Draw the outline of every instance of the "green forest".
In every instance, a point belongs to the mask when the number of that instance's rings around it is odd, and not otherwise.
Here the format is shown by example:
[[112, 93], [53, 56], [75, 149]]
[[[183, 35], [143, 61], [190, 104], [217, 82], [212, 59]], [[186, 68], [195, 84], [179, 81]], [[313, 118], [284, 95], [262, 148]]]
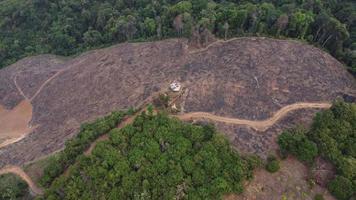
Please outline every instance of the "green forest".
[[356, 73], [356, 2], [352, 0], [215, 0], [196, 0], [192, 1], [164, 0], [94, 0], [90, 1], [68, 0], [57, 1], [51, 0], [0, 0], [0, 69], [26, 56], [46, 53], [50, 53], [67, 56], [74, 55], [87, 50], [126, 41], [145, 41], [173, 37], [184, 37], [189, 38], [193, 35], [199, 34], [202, 38], [206, 37], [211, 33], [220, 38], [227, 38], [239, 36], [266, 36], [282, 38], [295, 38], [313, 44], [330, 52], [333, 56], [347, 65], [350, 71]]
[[322, 111], [315, 116], [310, 130], [298, 128], [286, 131], [281, 134], [278, 139], [278, 143], [280, 147], [282, 155], [291, 154], [297, 157], [300, 160], [312, 164], [315, 157], [320, 155], [335, 165], [337, 170], [335, 178], [329, 182], [328, 187], [329, 191], [338, 199], [343, 200], [347, 200], [356, 195], [355, 190], [356, 192], [356, 104], [348, 104], [337, 100], [329, 110]]
[[25, 199], [30, 199], [29, 191], [27, 183], [25, 182], [19, 177], [13, 174], [2, 174], [4, 175], [0, 175], [0, 200], [6, 200]]
[[253, 169], [260, 165], [261, 161], [255, 157], [241, 157], [230, 145], [223, 135], [217, 133], [213, 125], [194, 125], [185, 123], [161, 113], [154, 115], [150, 112], [144, 112], [135, 118], [134, 122], [121, 129], [112, 129], [109, 133], [109, 140], [98, 142], [91, 155], [78, 157], [76, 164], [71, 167], [68, 175], [63, 175], [57, 178], [46, 191], [43, 199], [150, 199], [196, 199], [220, 199], [225, 193], [241, 193], [243, 189], [243, 181], [253, 177]]

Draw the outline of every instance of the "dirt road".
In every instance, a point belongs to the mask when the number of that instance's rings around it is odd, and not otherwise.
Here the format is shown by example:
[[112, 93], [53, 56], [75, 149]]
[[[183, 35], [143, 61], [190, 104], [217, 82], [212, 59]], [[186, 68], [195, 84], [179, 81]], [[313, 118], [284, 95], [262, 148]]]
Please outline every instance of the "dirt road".
[[32, 180], [20, 167], [14, 166], [7, 166], [0, 170], [0, 175], [10, 173], [16, 174], [17, 175], [25, 181], [28, 185], [30, 189], [34, 194], [39, 195], [43, 194], [43, 190], [41, 188], [37, 187], [35, 183]]
[[[96, 139], [84, 153], [86, 155], [90, 155], [97, 143], [97, 142], [102, 141], [108, 140], [109, 138], [109, 134], [107, 133], [103, 135]], [[143, 111], [140, 111], [135, 114], [135, 115], [128, 117], [122, 121], [122, 122], [118, 124], [117, 128], [122, 128], [127, 125], [132, 123], [135, 117]]]
[[215, 115], [210, 113], [202, 112], [193, 112], [175, 116], [177, 117], [181, 120], [185, 121], [195, 119], [207, 119], [215, 121], [233, 124], [241, 125], [245, 125], [250, 127], [258, 131], [263, 131], [269, 128], [288, 113], [294, 110], [309, 108], [330, 108], [332, 104], [328, 103], [296, 103], [284, 107], [277, 111], [272, 117], [265, 120], [257, 121], [248, 120], [235, 118], [225, 117]]

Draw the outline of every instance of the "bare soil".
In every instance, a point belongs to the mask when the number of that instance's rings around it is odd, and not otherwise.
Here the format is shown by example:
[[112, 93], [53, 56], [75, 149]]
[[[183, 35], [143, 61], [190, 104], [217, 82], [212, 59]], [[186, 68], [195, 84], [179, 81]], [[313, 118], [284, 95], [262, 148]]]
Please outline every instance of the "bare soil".
[[263, 169], [257, 170], [254, 174], [254, 179], [246, 184], [245, 190], [242, 195], [238, 195], [232, 194], [225, 196], [224, 200], [261, 200], [259, 199], [268, 200], [284, 199], [293, 200], [310, 200], [314, 199], [315, 194], [323, 194], [325, 200], [333, 200], [335, 199], [326, 189], [319, 186], [320, 185], [315, 185], [308, 181], [309, 177], [309, 173], [307, 167], [295, 159], [293, 158], [288, 158], [280, 163], [281, 169], [275, 173], [270, 173]]
[[32, 117], [32, 106], [29, 101], [24, 100], [19, 103], [16, 107], [11, 110], [8, 110], [0, 106], [0, 148], [7, 145], [15, 142], [25, 137], [29, 133], [35, 129], [29, 125]]
[[[124, 43], [109, 48], [91, 51], [72, 59], [65, 59], [48, 55], [26, 58], [0, 71], [0, 104], [7, 109], [12, 109], [24, 99], [29, 99], [33, 107], [32, 119], [29, 124], [38, 126], [32, 133], [16, 143], [0, 148], [0, 168], [6, 165], [20, 165], [63, 148], [65, 141], [76, 134], [81, 123], [91, 121], [112, 111], [140, 105], [151, 98], [154, 93], [167, 88], [169, 83], [174, 80], [179, 80], [188, 91], [183, 100], [184, 112], [207, 112], [214, 115], [257, 121], [267, 119], [283, 107], [300, 102], [330, 102], [337, 97], [345, 94], [356, 96], [356, 84], [354, 79], [341, 64], [328, 54], [314, 47], [297, 42], [262, 38], [242, 38], [224, 42], [219, 41], [202, 50], [191, 52], [186, 39], [173, 39], [156, 42], [136, 43]], [[249, 127], [216, 122], [218, 129], [227, 134], [233, 146], [246, 153], [255, 152], [263, 155], [275, 148], [275, 138], [283, 128], [292, 126], [299, 121], [308, 122], [317, 109], [291, 112], [262, 134]]]

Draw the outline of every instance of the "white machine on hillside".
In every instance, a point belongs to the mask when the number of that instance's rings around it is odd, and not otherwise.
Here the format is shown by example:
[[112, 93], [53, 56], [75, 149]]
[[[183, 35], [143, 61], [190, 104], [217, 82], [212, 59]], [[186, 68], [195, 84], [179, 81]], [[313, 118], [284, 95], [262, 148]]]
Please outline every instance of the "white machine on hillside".
[[173, 81], [170, 85], [170, 89], [175, 92], [179, 92], [181, 88], [181, 84], [177, 81]]

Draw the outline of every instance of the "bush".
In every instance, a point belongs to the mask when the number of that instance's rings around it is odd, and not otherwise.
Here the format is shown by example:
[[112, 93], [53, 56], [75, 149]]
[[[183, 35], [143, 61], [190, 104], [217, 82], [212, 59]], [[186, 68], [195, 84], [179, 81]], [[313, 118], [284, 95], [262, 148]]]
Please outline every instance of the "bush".
[[317, 194], [314, 196], [314, 200], [324, 200], [324, 198], [322, 194]]
[[278, 138], [278, 142], [282, 156], [286, 156], [289, 152], [290, 153], [298, 158], [299, 160], [308, 162], [309, 163], [313, 162], [314, 158], [318, 155], [318, 149], [316, 144], [308, 139], [305, 135], [306, 131], [300, 128], [296, 128], [288, 131], [283, 132]]
[[267, 159], [266, 170], [272, 173], [273, 173], [277, 172], [280, 168], [279, 162], [275, 156], [269, 156]]
[[342, 176], [336, 176], [336, 178], [331, 181], [328, 185], [328, 189], [337, 199], [342, 200], [349, 200], [349, 198], [354, 194], [352, 182], [348, 179]]
[[28, 194], [28, 186], [26, 182], [25, 182], [19, 177], [15, 175], [11, 174], [3, 174], [5, 175], [0, 175], [0, 199], [3, 200], [21, 199], [23, 197]]

